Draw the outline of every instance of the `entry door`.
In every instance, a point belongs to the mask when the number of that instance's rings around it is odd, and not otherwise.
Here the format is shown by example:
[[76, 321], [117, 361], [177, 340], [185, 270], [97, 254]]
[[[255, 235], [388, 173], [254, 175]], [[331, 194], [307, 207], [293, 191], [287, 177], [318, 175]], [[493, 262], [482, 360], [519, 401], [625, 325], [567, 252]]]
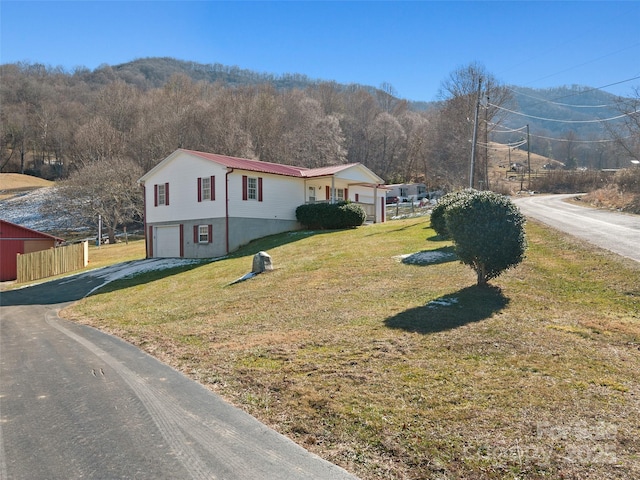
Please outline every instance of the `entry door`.
[[179, 225], [172, 225], [168, 226], [159, 226], [154, 228], [154, 257], [167, 258], [180, 257], [180, 230]]

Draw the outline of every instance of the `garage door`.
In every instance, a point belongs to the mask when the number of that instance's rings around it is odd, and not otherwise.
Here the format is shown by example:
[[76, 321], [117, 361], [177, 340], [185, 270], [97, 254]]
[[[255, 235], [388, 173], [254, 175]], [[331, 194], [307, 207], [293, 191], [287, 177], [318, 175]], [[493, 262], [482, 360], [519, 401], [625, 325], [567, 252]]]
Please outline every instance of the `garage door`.
[[154, 228], [154, 257], [159, 257], [163, 258], [172, 257], [180, 257], [180, 229], [179, 225], [173, 225], [169, 226], [158, 226]]

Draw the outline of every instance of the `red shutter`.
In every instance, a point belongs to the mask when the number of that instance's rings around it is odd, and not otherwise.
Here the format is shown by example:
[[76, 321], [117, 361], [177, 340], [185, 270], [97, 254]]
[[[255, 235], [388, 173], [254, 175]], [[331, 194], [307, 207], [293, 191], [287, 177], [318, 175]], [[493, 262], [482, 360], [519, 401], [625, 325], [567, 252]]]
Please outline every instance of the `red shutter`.
[[165, 183], [165, 205], [169, 205], [169, 182]]
[[355, 202], [359, 202], [359, 193], [356, 193], [355, 196]]
[[208, 227], [208, 243], [212, 243], [212, 239], [213, 231], [212, 224], [209, 224]]
[[330, 200], [331, 196], [331, 191], [330, 186], [326, 186], [326, 200]]
[[202, 201], [202, 179], [203, 178], [199, 177], [197, 179], [197, 201], [200, 202]]
[[346, 187], [344, 190], [344, 200], [347, 201], [348, 199], [348, 190]]
[[148, 252], [148, 256], [149, 258], [153, 258], [153, 226], [148, 226], [148, 234], [147, 238]]
[[248, 180], [247, 176], [243, 175], [242, 178], [242, 200], [247, 200], [248, 198]]
[[179, 242], [180, 240], [179, 252], [180, 258], [184, 258], [184, 225], [180, 223], [179, 228], [179, 238], [180, 236]]
[[210, 179], [210, 197], [211, 201], [214, 201], [215, 199], [215, 176], [211, 176]]
[[154, 186], [154, 206], [158, 207], [158, 186], [156, 183]]
[[198, 225], [194, 225], [193, 232], [193, 240], [194, 244], [197, 244], [199, 240], [198, 231]]
[[262, 190], [263, 183], [263, 179], [264, 178], [260, 177], [258, 179], [258, 201], [261, 202], [263, 201], [263, 188]]

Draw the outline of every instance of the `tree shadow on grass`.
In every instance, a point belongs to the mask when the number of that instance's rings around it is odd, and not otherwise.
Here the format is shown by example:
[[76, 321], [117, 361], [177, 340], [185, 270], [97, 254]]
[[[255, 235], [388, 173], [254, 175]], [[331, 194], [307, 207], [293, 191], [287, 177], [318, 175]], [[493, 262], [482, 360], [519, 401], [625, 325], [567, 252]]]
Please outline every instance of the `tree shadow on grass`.
[[451, 238], [438, 234], [436, 234], [426, 238], [427, 241], [437, 242], [450, 241], [451, 241]]
[[496, 287], [485, 287], [471, 286], [454, 293], [444, 296], [430, 302], [426, 305], [407, 310], [385, 320], [385, 325], [390, 328], [404, 330], [410, 332], [426, 334], [439, 332], [454, 329], [464, 325], [480, 321], [490, 317], [504, 308], [508, 305], [509, 299], [503, 295], [500, 289]]

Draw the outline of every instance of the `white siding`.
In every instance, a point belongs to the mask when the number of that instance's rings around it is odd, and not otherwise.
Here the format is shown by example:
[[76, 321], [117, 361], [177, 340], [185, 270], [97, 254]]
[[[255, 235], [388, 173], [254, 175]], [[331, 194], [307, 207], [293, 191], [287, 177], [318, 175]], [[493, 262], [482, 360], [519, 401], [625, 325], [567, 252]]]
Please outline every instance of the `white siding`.
[[[229, 177], [229, 216], [233, 218], [253, 218], [264, 219], [295, 220], [295, 211], [298, 206], [305, 203], [304, 180], [299, 178], [236, 170]], [[255, 200], [242, 200], [242, 179], [243, 175], [255, 178], [262, 178], [262, 202]]]
[[[218, 164], [184, 153], [173, 161], [168, 163], [147, 180], [145, 187], [147, 223], [153, 223], [175, 221], [182, 221], [195, 218], [217, 218], [225, 216], [225, 179], [226, 169]], [[197, 178], [215, 176], [215, 201], [208, 200], [197, 202]], [[155, 206], [155, 198], [154, 185], [164, 184], [169, 183], [169, 205], [163, 205]]]

